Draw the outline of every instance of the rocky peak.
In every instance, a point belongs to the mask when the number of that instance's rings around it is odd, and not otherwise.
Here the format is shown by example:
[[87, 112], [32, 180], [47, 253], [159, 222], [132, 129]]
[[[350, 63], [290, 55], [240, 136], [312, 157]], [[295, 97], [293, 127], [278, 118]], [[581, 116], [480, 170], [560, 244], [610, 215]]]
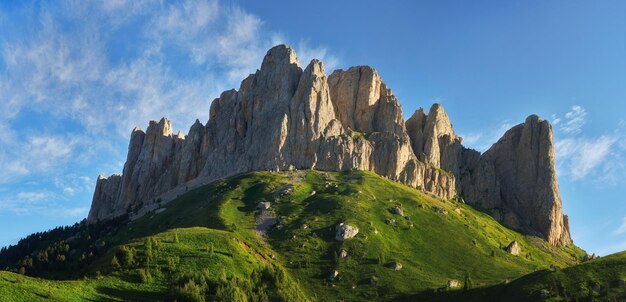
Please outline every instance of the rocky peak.
[[368, 66], [350, 67], [347, 71], [341, 70], [336, 70], [328, 78], [331, 99], [334, 105], [337, 118], [342, 124], [346, 128], [361, 132], [392, 132], [400, 135], [405, 132], [401, 108], [396, 98], [382, 81], [377, 71]]
[[261, 66], [261, 70], [271, 71], [269, 70], [278, 70], [291, 67], [298, 67], [299, 69], [300, 64], [298, 59], [294, 50], [286, 45], [282, 44], [273, 47], [269, 49], [264, 58]]
[[268, 51], [259, 70], [242, 81], [239, 89], [225, 91], [211, 103], [209, 120], [205, 126], [197, 119], [186, 136], [180, 132], [174, 137], [170, 120], [151, 121], [145, 133], [139, 127], [133, 130], [122, 175], [98, 179], [88, 220], [93, 221], [119, 216], [131, 209], [143, 208], [142, 213], [155, 208], [159, 201], [166, 202], [188, 190], [217, 179], [244, 172], [259, 170], [289, 170], [294, 168], [344, 171], [356, 169], [371, 171], [445, 199], [450, 199], [457, 193], [467, 201], [487, 209], [505, 225], [542, 236], [553, 244], [569, 243], [568, 221], [563, 215], [554, 166], [554, 149], [550, 125], [533, 115], [523, 124], [512, 129], [485, 154], [463, 148], [442, 105], [434, 104], [426, 115], [422, 108], [404, 123], [400, 103], [373, 68], [362, 66], [336, 71], [327, 77], [322, 62], [313, 59], [302, 71], [294, 51], [283, 44]]
[[541, 120], [537, 115], [531, 115], [523, 123], [513, 127], [505, 133], [501, 139], [482, 155], [478, 164], [471, 169], [472, 173], [471, 181], [465, 181], [459, 190], [469, 199], [487, 209], [493, 209], [493, 215], [504, 224], [508, 226], [541, 236], [552, 244], [563, 245], [571, 243], [568, 223], [562, 212], [562, 205], [556, 172], [555, 155], [552, 128], [548, 121]]
[[[150, 121], [148, 129], [147, 128], [146, 134], [151, 135], [155, 137], [162, 136], [172, 136], [173, 132], [172, 128], [171, 121], [164, 117], [158, 122], [154, 121]], [[136, 128], [134, 129], [138, 129], [140, 128]]]
[[443, 107], [439, 104], [435, 103], [431, 107], [427, 116], [422, 108], [418, 109], [406, 123], [407, 131], [411, 140], [413, 149], [416, 155], [419, 159], [436, 167], [445, 169], [451, 172], [455, 172], [458, 160], [457, 158], [460, 147], [461, 140], [454, 132], [453, 127], [448, 116]]

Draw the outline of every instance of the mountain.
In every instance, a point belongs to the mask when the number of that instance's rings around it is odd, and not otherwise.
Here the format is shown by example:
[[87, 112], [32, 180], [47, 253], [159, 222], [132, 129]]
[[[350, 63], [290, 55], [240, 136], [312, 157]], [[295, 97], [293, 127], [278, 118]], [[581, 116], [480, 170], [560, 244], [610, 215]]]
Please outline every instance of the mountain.
[[[579, 263], [586, 254], [574, 245], [554, 246], [537, 237], [522, 234], [504, 227], [490, 216], [459, 201], [443, 200], [367, 171], [328, 172], [299, 170], [282, 172], [252, 172], [218, 180], [185, 193], [151, 213], [127, 222], [125, 217], [94, 223], [83, 222], [74, 226], [37, 234], [0, 253], [0, 266], [32, 276], [0, 271], [0, 301], [146, 301], [338, 301], [358, 301], [429, 300], [465, 301], [465, 294], [471, 293], [470, 297], [494, 296], [493, 301], [507, 301], [499, 286], [507, 281], [512, 286], [530, 274], [555, 267], [565, 268]], [[621, 262], [600, 262], [601, 258], [583, 264], [584, 271], [597, 268], [597, 273], [588, 277], [582, 272], [575, 275], [590, 283], [620, 282]], [[531, 296], [544, 289], [555, 295], [550, 282], [534, 282], [529, 286], [515, 286], [514, 294], [522, 297]], [[506, 249], [513, 241], [519, 249], [515, 253]], [[562, 277], [570, 293], [579, 292]], [[604, 291], [587, 287], [601, 297]]]
[[398, 100], [372, 67], [361, 66], [335, 71], [327, 77], [322, 62], [313, 59], [302, 71], [294, 50], [284, 45], [279, 45], [268, 51], [259, 70], [242, 81], [240, 88], [223, 92], [211, 105], [209, 121], [204, 125], [197, 120], [186, 135], [173, 133], [170, 121], [165, 118], [158, 122], [151, 121], [146, 133], [137, 128], [132, 131], [124, 174], [98, 178], [88, 219], [91, 223], [131, 213], [138, 217], [152, 211], [187, 191], [207, 184], [218, 179], [241, 173], [260, 170], [287, 171], [298, 169], [313, 169], [325, 171], [366, 170], [411, 186], [443, 199], [459, 198], [488, 212], [504, 225], [543, 238], [553, 245], [566, 245], [571, 243], [567, 218], [563, 214], [554, 161], [554, 145], [550, 123], [533, 116], [510, 130], [484, 154], [464, 147], [442, 106], [434, 104], [427, 115], [421, 108], [405, 123]]

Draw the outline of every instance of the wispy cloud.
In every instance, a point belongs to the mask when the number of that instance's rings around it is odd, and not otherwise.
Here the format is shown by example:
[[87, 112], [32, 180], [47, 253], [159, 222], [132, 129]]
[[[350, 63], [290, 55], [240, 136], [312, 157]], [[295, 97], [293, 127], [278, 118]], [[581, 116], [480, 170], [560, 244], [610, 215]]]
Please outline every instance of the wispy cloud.
[[[23, 7], [19, 19], [0, 12], [0, 37], [0, 110], [0, 185], [0, 211], [19, 213], [53, 213], [71, 215], [85, 212], [86, 196], [93, 189], [94, 179], [98, 172], [108, 174], [121, 172], [129, 134], [134, 126], [146, 126], [149, 120], [168, 116], [177, 128], [186, 131], [196, 118], [206, 121], [211, 101], [224, 90], [238, 87], [241, 80], [258, 68], [268, 48], [279, 43], [291, 43], [304, 61], [315, 57], [324, 60], [328, 69], [335, 68], [340, 62], [328, 49], [310, 42], [291, 41], [280, 33], [267, 28], [261, 18], [228, 1], [206, 0], [189, 0], [170, 2], [137, 0], [85, 1], [67, 0]], [[19, 184], [35, 180], [51, 193], [51, 203], [55, 208], [33, 201], [44, 196], [15, 190], [8, 184]], [[71, 198], [85, 199], [78, 202]]]
[[568, 138], [556, 141], [556, 149], [557, 161], [561, 167], [565, 167], [566, 171], [565, 175], [571, 175], [574, 180], [582, 179], [594, 170], [607, 162], [607, 158], [611, 155], [612, 148], [617, 141], [617, 138], [613, 136], [603, 136], [596, 138]]
[[[571, 134], [578, 134], [582, 132], [582, 128], [586, 122], [586, 118], [587, 114], [585, 109], [578, 105], [571, 106], [571, 110], [566, 113], [563, 120], [559, 118], [554, 118], [555, 124], [559, 124], [560, 130], [566, 133]], [[563, 121], [563, 124], [559, 122]]]
[[480, 142], [483, 136], [483, 134], [481, 133], [472, 133], [470, 134], [464, 135], [460, 135], [463, 139], [463, 144], [467, 146], [473, 146]]
[[624, 217], [622, 223], [613, 233], [613, 235], [620, 235], [626, 233], [626, 217]]
[[329, 74], [336, 69], [339, 65], [339, 61], [337, 57], [333, 55], [331, 55], [326, 47], [312, 47], [308, 44], [311, 44], [306, 40], [304, 40], [299, 42], [297, 47], [298, 55], [301, 65], [306, 66], [313, 59], [317, 59], [323, 62], [325, 70]]
[[487, 151], [490, 147], [494, 144], [509, 130], [515, 125], [508, 120], [503, 120], [498, 124], [490, 130], [482, 132], [463, 134], [459, 134], [463, 139], [463, 144], [467, 147], [472, 148], [478, 151], [483, 152]]
[[584, 127], [587, 122], [587, 110], [581, 106], [575, 104], [561, 118], [557, 115], [553, 115], [552, 120], [557, 122], [555, 126], [555, 142], [557, 166], [560, 178], [575, 181], [587, 181], [596, 185], [607, 186], [623, 183], [623, 176], [626, 171], [626, 165], [621, 161], [626, 155], [626, 146], [623, 125], [618, 124], [616, 129], [600, 136], [592, 136], [585, 133]]

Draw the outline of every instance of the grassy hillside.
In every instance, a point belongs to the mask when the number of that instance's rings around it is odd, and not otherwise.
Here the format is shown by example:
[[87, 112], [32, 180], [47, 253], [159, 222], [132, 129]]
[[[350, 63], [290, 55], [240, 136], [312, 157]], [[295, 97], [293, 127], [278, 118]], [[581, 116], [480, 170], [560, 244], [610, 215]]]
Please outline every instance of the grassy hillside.
[[403, 297], [399, 300], [457, 301], [550, 301], [626, 301], [626, 252], [621, 252], [577, 265], [561, 269], [541, 270], [519, 278], [507, 284], [500, 284], [489, 287], [478, 288], [467, 291], [463, 291], [440, 293], [423, 293]]
[[[98, 232], [100, 238], [92, 238], [92, 232], [81, 231], [68, 240], [66, 232], [56, 236], [60, 249], [53, 248], [57, 261], [62, 254], [66, 262], [38, 265], [44, 247], [26, 249], [30, 256], [11, 265], [16, 271], [28, 263], [25, 273], [71, 280], [51, 281], [4, 272], [0, 273], [0, 299], [11, 297], [9, 301], [137, 300], [144, 295], [151, 300], [170, 300], [187, 301], [217, 300], [266, 301], [410, 299], [419, 295], [432, 299], [448, 297], [447, 282], [454, 279], [473, 287], [493, 290], [493, 286], [551, 266], [566, 267], [577, 262], [585, 253], [574, 246], [554, 248], [537, 238], [525, 236], [501, 226], [489, 216], [466, 205], [453, 201], [442, 201], [369, 172], [333, 172], [297, 171], [281, 173], [254, 172], [219, 181], [189, 192], [155, 212], [134, 221]], [[335, 228], [340, 222], [358, 227], [359, 233], [353, 238], [342, 242], [335, 240]], [[519, 256], [511, 256], [503, 248], [515, 240], [523, 249]], [[49, 273], [71, 265], [77, 268], [61, 276]], [[262, 215], [257, 206], [261, 202], [271, 202], [270, 210]], [[262, 226], [275, 219], [277, 224], [265, 231]], [[124, 260], [130, 253], [133, 259], [129, 264]], [[525, 285], [520, 291], [536, 290]], [[399, 271], [392, 268], [397, 264], [403, 266]], [[348, 255], [343, 259], [342, 250]], [[114, 264], [114, 256], [120, 265]]]

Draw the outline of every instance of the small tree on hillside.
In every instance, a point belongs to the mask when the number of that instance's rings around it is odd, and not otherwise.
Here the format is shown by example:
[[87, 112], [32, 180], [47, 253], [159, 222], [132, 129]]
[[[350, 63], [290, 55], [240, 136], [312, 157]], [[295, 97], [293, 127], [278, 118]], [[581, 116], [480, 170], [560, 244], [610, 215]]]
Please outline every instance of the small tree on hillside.
[[148, 261], [153, 257], [153, 248], [152, 239], [150, 238], [146, 238], [144, 242], [145, 250], [145, 255]]
[[467, 291], [473, 287], [473, 284], [469, 271], [466, 271], [466, 273], [464, 281], [464, 290]]
[[117, 257], [118, 256], [113, 256], [113, 258], [111, 262], [111, 265], [114, 270], [119, 270], [121, 267], [120, 263]]

